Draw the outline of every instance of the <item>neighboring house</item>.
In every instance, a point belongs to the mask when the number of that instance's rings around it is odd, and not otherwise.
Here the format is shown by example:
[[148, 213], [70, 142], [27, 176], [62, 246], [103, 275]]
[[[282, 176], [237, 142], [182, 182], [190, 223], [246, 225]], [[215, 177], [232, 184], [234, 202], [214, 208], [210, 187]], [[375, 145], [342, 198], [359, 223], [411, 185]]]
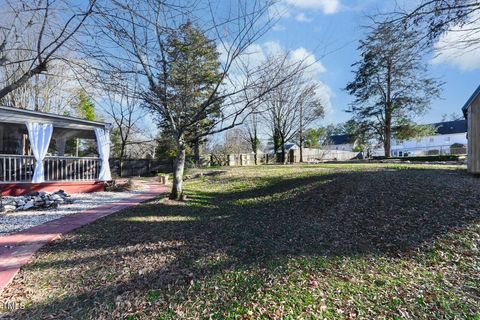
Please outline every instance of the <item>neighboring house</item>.
[[416, 139], [400, 140], [392, 139], [391, 156], [395, 157], [414, 156], [448, 154], [462, 154], [466, 153], [467, 138], [466, 137], [467, 127], [466, 120], [457, 120], [431, 124], [437, 128], [437, 133], [434, 135], [424, 137]]
[[[292, 142], [288, 142], [286, 143], [285, 144], [285, 152], [287, 153], [291, 151], [289, 150], [295, 150], [299, 149], [299, 147], [296, 143]], [[266, 146], [265, 145], [264, 153], [268, 153], [270, 154], [274, 152], [273, 144], [272, 142], [268, 142]], [[280, 154], [282, 151], [282, 149], [280, 147], [278, 151]]]
[[329, 150], [349, 151], [353, 151], [356, 145], [356, 140], [354, 136], [346, 134], [342, 134], [344, 135], [333, 135], [328, 137], [324, 144], [325, 145], [322, 149]]
[[480, 87], [479, 85], [472, 95], [467, 101], [463, 107], [462, 110], [467, 122], [468, 130], [468, 144], [467, 167], [468, 172], [475, 174], [480, 174]]

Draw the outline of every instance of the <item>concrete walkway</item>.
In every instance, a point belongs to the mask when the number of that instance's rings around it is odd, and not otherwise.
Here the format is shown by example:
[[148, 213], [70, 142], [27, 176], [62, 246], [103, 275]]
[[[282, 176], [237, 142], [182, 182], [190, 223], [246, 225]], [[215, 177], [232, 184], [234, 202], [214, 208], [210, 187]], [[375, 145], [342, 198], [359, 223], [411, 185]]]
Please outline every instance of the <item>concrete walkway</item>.
[[30, 228], [8, 236], [0, 237], [0, 292], [10, 283], [21, 267], [28, 263], [36, 252], [46, 244], [54, 240], [59, 239], [62, 235], [102, 218], [118, 212], [122, 210], [152, 199], [167, 191], [167, 187], [156, 183], [150, 183], [146, 182], [147, 191], [138, 195], [120, 200], [117, 202], [104, 205], [55, 220]]

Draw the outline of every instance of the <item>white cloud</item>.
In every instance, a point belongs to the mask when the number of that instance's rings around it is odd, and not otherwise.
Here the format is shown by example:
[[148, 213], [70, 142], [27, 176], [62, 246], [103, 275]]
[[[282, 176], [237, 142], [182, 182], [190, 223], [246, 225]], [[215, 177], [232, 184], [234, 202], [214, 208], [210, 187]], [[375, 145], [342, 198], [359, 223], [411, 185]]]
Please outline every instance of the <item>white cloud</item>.
[[340, 7], [340, 0], [285, 0], [287, 4], [304, 9], [322, 10], [324, 14], [333, 14], [339, 11]]
[[325, 110], [326, 117], [330, 116], [333, 112], [333, 109], [331, 101], [334, 95], [333, 91], [332, 90], [328, 85], [321, 81], [317, 80], [314, 81], [318, 84], [317, 94]]
[[302, 12], [300, 13], [299, 14], [295, 16], [295, 20], [299, 21], [300, 22], [308, 22], [306, 23], [313, 21], [313, 19], [309, 17], [306, 16], [305, 13]]
[[311, 73], [313, 77], [317, 77], [321, 74], [327, 71], [326, 70], [326, 69], [322, 63], [316, 59], [315, 55], [306, 49], [302, 47], [301, 47], [292, 51], [290, 54], [293, 61], [303, 61], [303, 65], [308, 66], [308, 69]]
[[278, 41], [268, 41], [263, 44], [264, 50], [265, 48], [266, 55], [279, 55], [283, 53], [284, 51], [281, 45]]
[[277, 23], [277, 24], [274, 25], [272, 29], [274, 31], [282, 31], [286, 30], [286, 27], [283, 25]]
[[468, 71], [480, 69], [480, 36], [478, 32], [480, 28], [480, 13], [471, 17], [470, 22], [461, 27], [456, 27], [442, 36], [435, 45], [435, 57], [430, 61], [434, 64], [448, 64], [460, 68], [461, 70]]
[[[316, 83], [318, 87], [317, 94], [328, 114], [332, 109], [331, 100], [333, 96], [333, 92], [329, 86], [320, 80], [320, 76], [327, 71], [324, 65], [316, 58], [315, 54], [302, 47], [289, 51], [282, 47], [278, 41], [266, 41], [268, 42], [251, 44], [245, 51], [242, 56], [242, 62], [252, 68], [259, 66], [270, 57], [286, 54], [288, 53], [288, 58], [292, 63], [301, 62], [307, 69], [307, 76], [310, 77], [312, 82]], [[230, 76], [232, 83], [242, 83], [243, 79], [243, 75], [232, 70], [232, 74]], [[226, 55], [226, 50], [219, 46], [218, 49], [221, 55], [222, 62], [225, 63]]]

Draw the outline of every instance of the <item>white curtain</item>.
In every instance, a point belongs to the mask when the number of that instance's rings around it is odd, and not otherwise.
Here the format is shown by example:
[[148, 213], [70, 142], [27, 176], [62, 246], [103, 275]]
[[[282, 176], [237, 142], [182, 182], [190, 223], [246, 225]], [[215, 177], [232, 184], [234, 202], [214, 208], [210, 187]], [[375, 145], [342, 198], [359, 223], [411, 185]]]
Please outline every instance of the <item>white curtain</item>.
[[109, 163], [110, 144], [111, 144], [110, 140], [109, 131], [104, 129], [99, 128], [95, 128], [95, 132], [97, 140], [98, 150], [100, 159], [102, 160], [100, 173], [99, 176], [99, 180], [106, 181], [112, 180]]
[[44, 170], [43, 161], [46, 155], [49, 146], [53, 131], [53, 127], [52, 124], [45, 124], [29, 122], [26, 124], [28, 131], [29, 139], [30, 143], [36, 162], [32, 183], [39, 183], [44, 182]]

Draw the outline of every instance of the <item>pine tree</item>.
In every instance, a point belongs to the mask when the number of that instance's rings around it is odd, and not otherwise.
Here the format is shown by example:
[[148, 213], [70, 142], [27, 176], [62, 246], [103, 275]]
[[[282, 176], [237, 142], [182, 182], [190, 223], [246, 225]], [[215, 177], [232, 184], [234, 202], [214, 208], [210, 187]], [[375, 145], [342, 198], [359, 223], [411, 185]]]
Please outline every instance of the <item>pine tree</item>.
[[76, 106], [76, 109], [79, 115], [82, 119], [90, 120], [91, 121], [95, 121], [97, 117], [96, 114], [95, 109], [95, 105], [92, 99], [84, 90], [80, 90], [78, 96], [78, 102]]
[[428, 109], [431, 99], [438, 97], [440, 93], [441, 83], [427, 75], [427, 66], [423, 59], [418, 43], [418, 33], [396, 28], [393, 23], [384, 23], [379, 25], [368, 34], [365, 40], [360, 41], [361, 60], [353, 65], [356, 68], [354, 72], [355, 76], [354, 80], [347, 85], [346, 90], [356, 98], [349, 109], [362, 127], [369, 127], [379, 138], [383, 143], [386, 157], [390, 156], [391, 139], [398, 124], [411, 121], [413, 117], [421, 115]]
[[[80, 90], [78, 94], [78, 98], [77, 102], [75, 106], [76, 112], [80, 118], [92, 121], [98, 120], [95, 109], [95, 105], [92, 98], [88, 95], [86, 91]], [[87, 143], [81, 143], [80, 139], [77, 138], [75, 141], [75, 153], [77, 157], [80, 155], [85, 155], [95, 153], [97, 152], [97, 147], [96, 143], [92, 141], [88, 141]]]
[[192, 145], [198, 158], [199, 145], [204, 141], [204, 137], [213, 127], [217, 119], [221, 116], [220, 107], [221, 102], [217, 95], [220, 91], [218, 86], [221, 82], [220, 62], [216, 44], [205, 36], [203, 32], [192, 23], [188, 21], [177, 29], [166, 39], [162, 53], [157, 61], [158, 68], [164, 71], [157, 76], [158, 82], [155, 86], [151, 86], [150, 91], [147, 96], [148, 107], [161, 114], [161, 127], [168, 127], [164, 131], [172, 135], [172, 140], [176, 143], [177, 153], [174, 166], [175, 170], [171, 198], [176, 199], [181, 198], [184, 166], [187, 148]]

